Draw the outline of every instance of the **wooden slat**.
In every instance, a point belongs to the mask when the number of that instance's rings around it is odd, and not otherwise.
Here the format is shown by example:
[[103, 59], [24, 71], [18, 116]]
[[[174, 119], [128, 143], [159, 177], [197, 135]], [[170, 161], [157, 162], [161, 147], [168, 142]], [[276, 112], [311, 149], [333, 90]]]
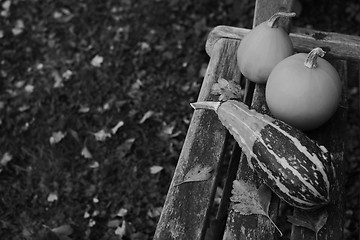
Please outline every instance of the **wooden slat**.
[[[275, 233], [274, 235], [275, 228], [265, 216], [259, 215], [253, 215], [245, 216], [238, 213], [230, 208], [229, 214], [226, 227], [223, 238], [225, 240], [245, 239], [252, 240], [268, 240], [275, 239]], [[254, 20], [254, 26], [255, 26], [265, 21], [275, 13], [280, 10], [290, 12], [293, 2], [294, 1], [282, 1], [278, 0], [274, 1], [262, 0], [257, 0], [256, 2]], [[258, 183], [259, 181], [255, 173], [249, 168], [245, 155], [242, 155], [237, 175], [237, 179]], [[265, 102], [264, 85], [256, 85], [251, 106], [258, 111], [264, 113], [268, 112]], [[271, 217], [276, 217], [278, 199], [274, 197], [270, 209], [271, 207], [270, 213]], [[215, 39], [210, 36], [208, 46], [210, 48]], [[288, 22], [284, 22], [283, 24], [288, 24]]]
[[[299, 52], [307, 52], [316, 47], [321, 47], [328, 53], [326, 54], [337, 58], [356, 61], [360, 61], [360, 36], [355, 36], [349, 35], [330, 32], [319, 31], [315, 30], [300, 28], [293, 28], [294, 33], [290, 33], [290, 37], [293, 43], [295, 50]], [[217, 26], [210, 32], [208, 37], [207, 48], [211, 49], [211, 45], [213, 45], [218, 39], [223, 38], [237, 39], [240, 40], [251, 30], [248, 29], [225, 26]]]
[[[227, 132], [218, 119], [214, 112], [203, 110], [197, 110], [194, 113], [180, 156], [167, 196], [154, 238], [156, 240], [169, 240], [173, 239], [182, 240], [199, 240], [204, 238], [206, 230], [209, 213], [213, 200], [217, 184], [217, 177], [218, 169], [221, 164], [222, 158]], [[228, 41], [225, 39], [217, 42], [214, 47], [198, 100], [210, 100], [214, 98], [210, 94], [211, 85], [221, 77], [228, 79], [233, 79], [240, 78], [240, 73], [236, 66], [235, 55], [233, 51], [238, 45], [238, 41]], [[215, 170], [212, 178], [206, 181], [187, 183], [177, 186], [175, 186], [185, 175], [188, 171], [198, 164], [205, 166], [212, 166]]]

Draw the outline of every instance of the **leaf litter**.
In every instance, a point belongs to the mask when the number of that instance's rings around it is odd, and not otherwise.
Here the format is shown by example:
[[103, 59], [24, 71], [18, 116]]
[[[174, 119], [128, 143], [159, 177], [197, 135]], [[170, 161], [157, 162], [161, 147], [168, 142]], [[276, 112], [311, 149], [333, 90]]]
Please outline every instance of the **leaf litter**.
[[271, 199], [271, 190], [265, 185], [261, 185], [258, 189], [254, 184], [248, 183], [242, 180], [234, 180], [233, 183], [232, 195], [229, 199], [234, 203], [232, 207], [233, 210], [243, 215], [253, 215], [253, 214], [266, 216], [282, 236], [283, 234], [271, 218], [268, 213]]

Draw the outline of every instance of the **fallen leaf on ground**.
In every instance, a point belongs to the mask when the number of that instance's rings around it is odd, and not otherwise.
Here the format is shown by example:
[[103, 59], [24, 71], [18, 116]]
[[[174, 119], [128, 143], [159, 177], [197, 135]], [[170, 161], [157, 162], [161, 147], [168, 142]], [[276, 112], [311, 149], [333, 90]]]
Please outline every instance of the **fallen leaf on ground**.
[[105, 141], [106, 139], [111, 137], [111, 133], [108, 132], [103, 129], [95, 133], [92, 134], [94, 135], [96, 140], [99, 141]]
[[58, 196], [57, 193], [50, 193], [48, 196], [47, 201], [50, 202], [54, 202], [58, 200]]
[[56, 131], [58, 132], [53, 132], [51, 137], [50, 138], [50, 144], [52, 144], [52, 145], [60, 142], [66, 135], [66, 133], [64, 133], [61, 131]]
[[80, 112], [78, 113], [86, 113], [90, 111], [90, 107], [83, 105], [80, 106], [78, 111]]
[[162, 133], [166, 135], [172, 135], [175, 128], [175, 125], [173, 124], [169, 124], [168, 126], [165, 122], [163, 129], [162, 128]]
[[124, 219], [122, 223], [122, 224], [116, 228], [115, 233], [117, 235], [120, 237], [121, 240], [123, 236], [124, 237], [126, 233], [126, 223]]
[[176, 184], [174, 185], [176, 186], [180, 185], [184, 183], [191, 182], [205, 181], [211, 178], [213, 170], [214, 170], [213, 167], [209, 166], [206, 166], [196, 165], [186, 173], [183, 180]]
[[0, 165], [5, 167], [12, 159], [13, 157], [9, 152], [5, 152], [2, 157], [0, 161]]
[[91, 65], [95, 67], [100, 67], [103, 62], [104, 58], [102, 56], [98, 55], [96, 55], [91, 61]]
[[230, 99], [239, 99], [242, 97], [242, 93], [241, 88], [238, 82], [234, 80], [229, 81], [223, 78], [219, 78], [217, 83], [214, 83], [211, 89], [211, 93], [215, 95], [219, 95], [219, 101], [226, 101]]
[[146, 112], [143, 116], [139, 122], [139, 124], [141, 124], [145, 122], [146, 120], [150, 118], [154, 115], [154, 111], [150, 110]]
[[112, 134], [116, 134], [116, 133], [120, 127], [121, 128], [123, 125], [124, 127], [124, 122], [123, 121], [119, 121], [111, 130]]
[[89, 166], [89, 168], [94, 169], [96, 169], [100, 167], [100, 165], [98, 161], [96, 161], [92, 162]]
[[317, 210], [309, 212], [308, 211], [300, 210], [298, 211], [296, 216], [288, 216], [288, 221], [296, 226], [304, 227], [309, 229], [315, 232], [315, 236], [316, 240], [318, 239], [318, 234], [319, 232], [326, 223], [328, 217], [328, 213], [326, 209], [319, 209], [321, 210]]
[[51, 74], [55, 82], [53, 86], [55, 88], [60, 88], [64, 86], [63, 82], [63, 78], [62, 77], [57, 70], [52, 71], [52, 74]]
[[154, 174], [153, 175], [158, 173], [162, 171], [164, 169], [162, 168], [164, 167], [155, 165], [151, 167], [150, 168], [150, 174]]
[[25, 26], [23, 20], [20, 19], [16, 21], [15, 24], [14, 28], [12, 30], [13, 35], [16, 36], [20, 34], [24, 31]]
[[31, 93], [33, 92], [35, 87], [33, 85], [29, 84], [27, 84], [24, 89], [26, 91], [24, 92]]
[[84, 158], [89, 159], [91, 159], [92, 158], [92, 154], [91, 153], [88, 149], [86, 145], [84, 145], [83, 150], [82, 148], [81, 154]]
[[73, 228], [69, 225], [61, 225], [61, 226], [51, 229], [51, 231], [55, 233], [59, 236], [67, 236], [73, 233]]
[[258, 189], [254, 184], [246, 182], [242, 180], [234, 180], [233, 183], [232, 195], [230, 199], [234, 204], [231, 208], [243, 215], [250, 215], [254, 214], [263, 215], [267, 217], [279, 232], [282, 237], [282, 233], [280, 230], [272, 220], [268, 213], [271, 199], [271, 190], [265, 185], [261, 185]]
[[66, 70], [66, 71], [62, 73], [62, 77], [66, 80], [69, 80], [73, 74], [74, 73], [70, 70]]

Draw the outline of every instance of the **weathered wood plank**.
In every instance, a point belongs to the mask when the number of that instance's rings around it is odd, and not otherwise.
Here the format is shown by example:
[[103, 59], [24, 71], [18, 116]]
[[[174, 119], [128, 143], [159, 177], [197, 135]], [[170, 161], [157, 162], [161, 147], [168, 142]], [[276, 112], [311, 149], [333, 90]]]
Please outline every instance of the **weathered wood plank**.
[[[307, 52], [316, 47], [322, 47], [328, 54], [337, 58], [356, 61], [360, 61], [360, 36], [355, 36], [331, 32], [327, 32], [315, 30], [300, 28], [292, 28], [293, 33], [290, 33], [290, 37], [294, 45], [295, 50], [299, 52]], [[211, 52], [211, 47], [218, 39], [223, 38], [227, 38], [240, 40], [251, 30], [247, 29], [227, 26], [216, 26], [209, 34], [209, 35], [206, 47], [207, 51]]]
[[[197, 110], [194, 113], [178, 162], [157, 227], [154, 238], [156, 240], [168, 240], [172, 239], [183, 240], [199, 240], [204, 238], [206, 230], [209, 212], [212, 204], [217, 184], [217, 177], [218, 169], [221, 164], [222, 158], [227, 132], [218, 119], [214, 112], [203, 110]], [[238, 46], [236, 41], [228, 41], [224, 39], [219, 41], [214, 47], [213, 51], [200, 93], [198, 100], [210, 100], [214, 98], [210, 93], [211, 85], [221, 77], [228, 79], [233, 79], [240, 78], [240, 74], [237, 69], [233, 51]], [[214, 168], [213, 177], [207, 181], [187, 183], [177, 186], [175, 184], [182, 180], [185, 174], [191, 169], [198, 164], [205, 166], [210, 166]]]
[[294, 33], [291, 33], [290, 36], [294, 45], [295, 49], [300, 52], [306, 51], [306, 52], [315, 47], [314, 46], [323, 48], [327, 53], [327, 54], [340, 59], [360, 61], [360, 37], [351, 35], [342, 34], [331, 32], [327, 32], [315, 30], [306, 29], [302, 28], [294, 28]]
[[[252, 215], [246, 216], [242, 215], [230, 208], [226, 227], [223, 238], [225, 240], [245, 239], [258, 240], [268, 240], [275, 239], [275, 228], [266, 217], [259, 215]], [[255, 26], [265, 21], [275, 13], [280, 10], [290, 12], [293, 2], [294, 1], [277, 1], [257, 0], [256, 2], [254, 20], [254, 26]], [[242, 154], [237, 175], [237, 179], [258, 183], [259, 180], [254, 172], [250, 168], [247, 163], [246, 156]], [[253, 108], [262, 113], [267, 113], [268, 111], [265, 104], [265, 89], [263, 85], [256, 85], [251, 106]], [[276, 217], [278, 199], [274, 198], [274, 200], [271, 205], [270, 213], [271, 217]], [[211, 49], [212, 41], [215, 39], [210, 36], [210, 42], [207, 46]], [[289, 24], [289, 22], [284, 22], [285, 26]]]
[[[344, 169], [345, 165], [344, 160], [344, 134], [346, 125], [345, 121], [347, 101], [346, 89], [347, 83], [347, 62], [342, 60], [332, 61], [332, 63], [340, 74], [343, 85], [343, 89], [342, 100], [336, 113], [326, 124], [319, 128], [307, 133], [310, 137], [316, 140], [327, 148], [334, 156], [333, 161], [336, 171], [336, 182], [332, 183], [334, 186], [333, 192], [331, 193], [332, 201], [329, 205], [324, 208], [329, 212], [329, 217], [325, 226], [320, 230], [318, 238], [320, 240], [338, 240], [343, 239], [344, 213], [344, 192], [345, 176]], [[291, 240], [315, 240], [315, 235], [313, 231], [300, 227], [292, 226], [292, 231]], [[294, 217], [301, 213], [299, 209], [294, 209]]]

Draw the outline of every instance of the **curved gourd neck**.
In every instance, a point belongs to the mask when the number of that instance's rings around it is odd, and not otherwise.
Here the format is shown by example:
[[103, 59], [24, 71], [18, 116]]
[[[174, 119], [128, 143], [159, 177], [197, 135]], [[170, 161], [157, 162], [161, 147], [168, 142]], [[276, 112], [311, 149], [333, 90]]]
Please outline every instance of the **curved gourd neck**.
[[281, 17], [285, 17], [289, 18], [297, 16], [295, 12], [288, 13], [284, 12], [278, 12], [276, 13], [270, 17], [268, 21], [267, 20], [267, 25], [272, 28], [277, 28], [278, 26], [278, 21]]

